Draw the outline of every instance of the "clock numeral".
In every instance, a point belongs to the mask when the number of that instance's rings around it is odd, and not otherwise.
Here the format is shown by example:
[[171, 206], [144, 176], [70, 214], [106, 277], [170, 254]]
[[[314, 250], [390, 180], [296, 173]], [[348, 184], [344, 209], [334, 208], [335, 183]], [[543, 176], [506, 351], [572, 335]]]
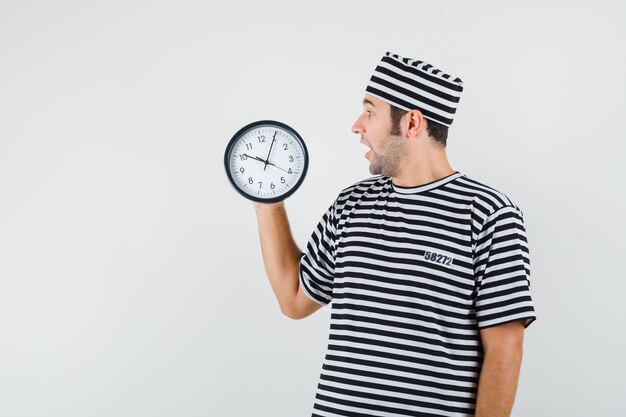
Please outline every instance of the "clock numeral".
[[273, 182], [270, 184], [270, 187], [272, 190], [275, 189], [275, 186]]
[[263, 188], [262, 187], [262, 182], [259, 182], [259, 189]]
[[284, 150], [288, 150], [288, 146], [285, 142], [283, 145]]
[[288, 173], [291, 174], [293, 173], [291, 168], [289, 168]]
[[252, 150], [252, 144], [250, 143], [246, 143], [246, 146], [247, 150]]
[[239, 171], [243, 174], [245, 171], [246, 170], [242, 167], [240, 167]]
[[247, 160], [247, 156], [246, 154], [242, 154], [240, 155], [239, 155], [241, 160], [243, 161]]
[[263, 135], [259, 136], [258, 137], [259, 143], [267, 142], [266, 141], [265, 136]]
[[280, 180], [282, 184], [285, 184], [286, 182], [285, 178], [283, 177], [281, 177]]
[[293, 156], [291, 155], [289, 155], [289, 162], [293, 162], [294, 160]]
[[248, 181], [249, 184], [253, 184], [254, 181], [253, 180], [251, 176], [250, 178], [249, 176]]

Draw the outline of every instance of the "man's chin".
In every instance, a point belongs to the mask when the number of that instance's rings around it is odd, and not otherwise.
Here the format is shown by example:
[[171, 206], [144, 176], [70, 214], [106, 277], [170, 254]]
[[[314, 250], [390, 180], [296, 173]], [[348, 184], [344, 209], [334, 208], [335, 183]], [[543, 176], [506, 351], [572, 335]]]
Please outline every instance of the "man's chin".
[[371, 155], [368, 159], [369, 163], [369, 167], [368, 167], [370, 174], [375, 175], [380, 175], [382, 171], [382, 167], [380, 163], [376, 163], [378, 162], [375, 156]]
[[381, 169], [380, 171], [379, 167], [374, 166], [371, 164], [370, 163], [369, 170], [370, 174], [374, 175], [378, 175], [381, 173]]

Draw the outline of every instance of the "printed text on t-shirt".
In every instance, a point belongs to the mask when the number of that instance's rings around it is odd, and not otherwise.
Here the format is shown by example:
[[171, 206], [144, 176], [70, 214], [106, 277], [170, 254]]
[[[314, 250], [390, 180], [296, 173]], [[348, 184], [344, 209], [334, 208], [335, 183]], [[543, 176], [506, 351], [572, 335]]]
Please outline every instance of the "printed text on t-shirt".
[[429, 251], [425, 251], [424, 255], [424, 259], [430, 262], [440, 264], [447, 267], [451, 267], [452, 265], [453, 259], [451, 256], [443, 255], [444, 254]]

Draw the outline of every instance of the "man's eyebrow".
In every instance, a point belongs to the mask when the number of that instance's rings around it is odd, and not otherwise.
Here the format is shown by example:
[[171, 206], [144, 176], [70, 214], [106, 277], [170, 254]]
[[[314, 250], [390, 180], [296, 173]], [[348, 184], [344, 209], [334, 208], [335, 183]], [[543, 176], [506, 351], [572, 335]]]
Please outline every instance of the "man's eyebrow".
[[363, 105], [368, 104], [375, 108], [376, 107], [372, 101], [366, 98], [364, 98], [363, 101]]

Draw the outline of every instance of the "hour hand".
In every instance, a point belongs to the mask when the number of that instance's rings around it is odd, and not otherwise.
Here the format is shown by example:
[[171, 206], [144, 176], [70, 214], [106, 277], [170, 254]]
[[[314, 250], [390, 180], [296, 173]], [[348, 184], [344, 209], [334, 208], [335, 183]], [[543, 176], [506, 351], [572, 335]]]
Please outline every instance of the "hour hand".
[[264, 163], [267, 163], [267, 161], [256, 156], [252, 156], [244, 153], [243, 155], [247, 157], [248, 158], [254, 159]]

